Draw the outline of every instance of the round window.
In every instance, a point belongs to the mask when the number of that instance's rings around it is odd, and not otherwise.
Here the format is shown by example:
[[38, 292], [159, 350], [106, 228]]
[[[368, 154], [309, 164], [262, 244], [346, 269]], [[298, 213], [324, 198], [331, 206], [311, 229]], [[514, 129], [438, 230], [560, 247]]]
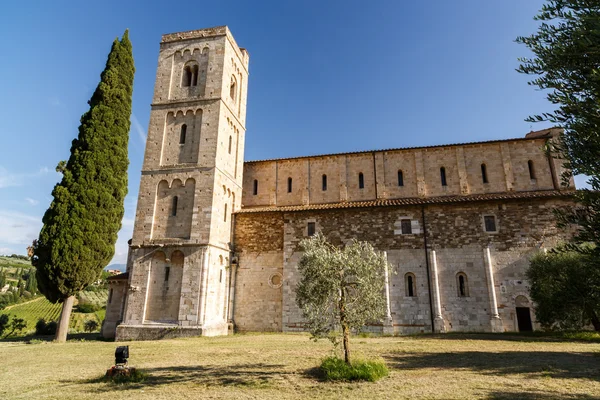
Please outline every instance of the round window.
[[269, 285], [274, 288], [278, 288], [282, 286], [282, 275], [279, 273], [273, 273], [269, 278]]

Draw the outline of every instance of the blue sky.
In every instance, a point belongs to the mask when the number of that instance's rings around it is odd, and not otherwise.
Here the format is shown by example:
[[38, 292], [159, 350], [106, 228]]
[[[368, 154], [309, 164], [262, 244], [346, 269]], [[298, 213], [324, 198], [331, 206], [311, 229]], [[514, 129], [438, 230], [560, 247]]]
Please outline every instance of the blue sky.
[[507, 0], [492, 2], [472, 0], [406, 2], [402, 1], [248, 1], [184, 2], [106, 0], [101, 2], [36, 0], [3, 4], [0, 21], [4, 57], [0, 67], [0, 113], [2, 117], [0, 171], [0, 253], [25, 253], [26, 246], [38, 235], [42, 216], [51, 201], [51, 190], [60, 177], [53, 169], [60, 160], [66, 160], [82, 114], [87, 108], [87, 102], [97, 84], [113, 39], [129, 28], [136, 66], [130, 146], [129, 191], [125, 204], [126, 213], [113, 262], [124, 263], [133, 222], [161, 34], [228, 24], [240, 46], [247, 48], [250, 54], [250, 69], [245, 160], [361, 150], [522, 137], [526, 132], [546, 127], [523, 122], [528, 115], [550, 110], [544, 94], [527, 85], [527, 78], [515, 72], [519, 58], [529, 53], [513, 39], [534, 32], [538, 24], [532, 19], [543, 2], [539, 0]]

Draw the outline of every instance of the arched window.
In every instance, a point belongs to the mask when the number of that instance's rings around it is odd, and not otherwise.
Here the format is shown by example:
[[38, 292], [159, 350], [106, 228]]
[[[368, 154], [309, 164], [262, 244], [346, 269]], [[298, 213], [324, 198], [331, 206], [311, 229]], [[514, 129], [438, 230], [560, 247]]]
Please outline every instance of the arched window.
[[178, 196], [174, 196], [172, 200], [172, 207], [171, 214], [172, 216], [176, 216], [177, 214], [178, 200]]
[[409, 273], [405, 274], [405, 282], [406, 296], [409, 297], [416, 297], [416, 279], [413, 273]]
[[229, 136], [228, 149], [228, 153], [231, 154], [232, 146], [232, 136]]
[[235, 76], [232, 75], [231, 79], [230, 88], [230, 97], [234, 102], [236, 101], [236, 97], [237, 85]]
[[322, 190], [325, 191], [327, 190], [327, 175], [324, 174], [322, 177]]
[[257, 195], [258, 193], [258, 180], [255, 179], [253, 183], [253, 195]]
[[457, 277], [457, 282], [458, 296], [461, 297], [468, 297], [469, 293], [468, 282], [466, 274], [462, 272], [459, 272], [456, 277]]
[[402, 170], [398, 170], [397, 177], [398, 175], [398, 186], [404, 186], [403, 177], [403, 172]]
[[227, 203], [225, 203], [224, 208], [224, 222], [228, 221], [227, 220], [227, 205], [228, 207]]
[[198, 65], [194, 65], [192, 68], [192, 75], [191, 86], [197, 86], [198, 76], [198, 72], [199, 68]]
[[441, 167], [440, 170], [441, 185], [443, 186], [447, 186], [446, 173], [445, 167]]
[[484, 162], [482, 165], [481, 163], [481, 168], [482, 182], [485, 184], [489, 183], [488, 181], [486, 165]]
[[192, 82], [192, 70], [191, 66], [185, 66], [184, 69], [182, 79], [182, 86], [187, 87], [191, 86]]
[[180, 139], [179, 143], [184, 145], [186, 138], [187, 125], [183, 124], [181, 127], [180, 134]]
[[530, 179], [532, 180], [536, 179], [535, 171], [533, 162], [532, 160], [528, 160], [528, 166]]
[[292, 179], [293, 178], [289, 177], [287, 183], [287, 192], [290, 193], [292, 192]]
[[363, 189], [364, 187], [364, 176], [362, 172], [358, 174], [358, 181], [359, 189]]

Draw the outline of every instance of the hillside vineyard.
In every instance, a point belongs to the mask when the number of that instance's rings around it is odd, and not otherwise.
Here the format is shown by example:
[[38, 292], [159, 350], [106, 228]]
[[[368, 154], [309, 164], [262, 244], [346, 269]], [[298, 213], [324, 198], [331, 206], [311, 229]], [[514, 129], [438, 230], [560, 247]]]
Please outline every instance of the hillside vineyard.
[[126, 273], [111, 278], [106, 317], [101, 334], [121, 340], [137, 340], [179, 336], [224, 335], [233, 331], [303, 331], [302, 315], [295, 302], [295, 286], [298, 281], [299, 241], [319, 231], [338, 246], [352, 239], [365, 240], [385, 254], [393, 270], [386, 285], [387, 318], [365, 329], [390, 334], [461, 331], [519, 331], [537, 329], [525, 275], [530, 255], [566, 239], [570, 233], [556, 229], [552, 208], [572, 204], [571, 189], [561, 186], [562, 162], [545, 154], [542, 147], [560, 132], [552, 128], [513, 139], [243, 162], [249, 53], [237, 44], [226, 26], [162, 36], [133, 236], [131, 240]]

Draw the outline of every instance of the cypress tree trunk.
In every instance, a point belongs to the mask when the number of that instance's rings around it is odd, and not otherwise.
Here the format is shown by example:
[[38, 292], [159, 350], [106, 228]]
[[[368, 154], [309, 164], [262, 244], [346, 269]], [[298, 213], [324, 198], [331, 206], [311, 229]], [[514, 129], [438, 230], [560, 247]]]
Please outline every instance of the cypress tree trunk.
[[55, 338], [55, 342], [66, 342], [69, 325], [70, 317], [72, 310], [74, 302], [75, 296], [70, 296], [64, 300], [59, 321], [57, 327]]

